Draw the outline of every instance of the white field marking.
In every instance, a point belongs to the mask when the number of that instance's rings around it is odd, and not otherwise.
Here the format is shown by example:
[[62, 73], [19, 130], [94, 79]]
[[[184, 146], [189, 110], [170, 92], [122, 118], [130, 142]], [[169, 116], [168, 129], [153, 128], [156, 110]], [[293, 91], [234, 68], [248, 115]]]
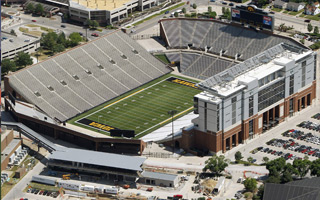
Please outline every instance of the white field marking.
[[153, 118], [152, 120], [155, 121], [153, 120], [157, 120], [157, 118]]
[[[149, 128], [135, 135], [138, 136], [143, 133], [155, 127], [164, 123], [169, 120], [171, 120], [171, 117], [167, 119]], [[191, 107], [177, 114], [172, 118], [174, 118], [188, 111], [189, 110], [190, 110], [194, 107]]]
[[[164, 79], [154, 84], [142, 89], [135, 94], [135, 95], [141, 92], [154, 86], [163, 82], [172, 77], [176, 78], [178, 77], [171, 76], [169, 77]], [[108, 105], [110, 106], [103, 107], [100, 109], [88, 115], [87, 115], [80, 119], [76, 121], [76, 122], [80, 120], [88, 117], [107, 108], [112, 105], [115, 105], [113, 104]], [[123, 100], [127, 98], [125, 97], [119, 100], [118, 101], [117, 103], [121, 102]], [[132, 100], [133, 103], [136, 100]]]
[[147, 122], [145, 123], [143, 124], [146, 125], [149, 123]]

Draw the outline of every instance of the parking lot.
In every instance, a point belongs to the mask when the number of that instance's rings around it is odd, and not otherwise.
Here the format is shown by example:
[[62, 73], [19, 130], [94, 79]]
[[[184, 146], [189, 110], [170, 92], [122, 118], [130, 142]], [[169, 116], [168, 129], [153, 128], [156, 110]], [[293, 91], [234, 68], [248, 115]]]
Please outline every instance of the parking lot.
[[35, 198], [41, 198], [41, 196], [46, 196], [54, 198], [57, 198], [59, 195], [59, 193], [55, 191], [41, 190], [33, 188], [29, 188], [27, 191], [27, 193], [33, 194], [38, 196], [35, 196]]
[[[289, 119], [268, 131], [262, 134], [254, 136], [254, 139], [246, 141], [244, 144], [241, 144], [237, 147], [232, 149], [226, 153], [226, 157], [234, 161], [235, 160], [234, 156], [235, 152], [240, 151], [243, 157], [243, 160], [247, 160], [248, 157], [252, 157], [255, 161], [256, 164], [264, 164], [263, 157], [267, 157], [271, 160], [278, 158], [282, 156], [289, 162], [293, 162], [294, 159], [302, 159], [307, 155], [310, 161], [315, 160], [319, 158], [320, 140], [320, 133], [318, 127], [320, 127], [319, 119], [311, 118], [319, 112], [319, 105], [314, 105], [303, 110], [294, 117]], [[305, 121], [305, 127], [298, 127], [298, 125], [302, 125]]]

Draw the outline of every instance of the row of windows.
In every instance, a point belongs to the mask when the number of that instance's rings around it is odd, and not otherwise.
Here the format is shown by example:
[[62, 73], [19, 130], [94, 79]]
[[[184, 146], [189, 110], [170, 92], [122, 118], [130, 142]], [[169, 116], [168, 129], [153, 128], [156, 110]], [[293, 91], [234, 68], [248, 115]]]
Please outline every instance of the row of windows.
[[253, 96], [250, 96], [249, 99], [249, 116], [250, 118], [253, 114], [253, 104], [254, 100], [253, 102]]
[[277, 72], [275, 72], [259, 80], [259, 87], [261, 87], [266, 84], [267, 84], [272, 81], [280, 77], [283, 77], [283, 72], [279, 71]]
[[285, 88], [285, 80], [284, 79], [280, 81], [258, 92], [258, 111], [260, 111], [269, 106], [275, 103], [284, 98], [285, 92], [284, 94]]
[[289, 87], [289, 95], [292, 95], [294, 91], [294, 75], [292, 75], [290, 76]]
[[237, 97], [233, 97], [231, 100], [232, 104], [232, 124], [235, 124], [236, 122], [236, 107]]

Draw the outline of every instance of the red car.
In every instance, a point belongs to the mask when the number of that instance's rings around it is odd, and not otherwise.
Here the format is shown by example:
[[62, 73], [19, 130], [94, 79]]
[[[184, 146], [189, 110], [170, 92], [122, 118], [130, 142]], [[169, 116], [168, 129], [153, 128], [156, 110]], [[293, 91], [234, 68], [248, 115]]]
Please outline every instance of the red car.
[[98, 37], [100, 36], [96, 33], [92, 33], [91, 36]]
[[277, 151], [273, 151], [272, 153], [271, 151], [271, 154], [275, 154], [276, 152]]
[[290, 154], [288, 157], [288, 159], [292, 157], [294, 155]]
[[32, 22], [38, 22], [36, 20], [32, 20]]
[[182, 199], [183, 197], [183, 195], [176, 194], [178, 195], [174, 195], [173, 197]]
[[303, 149], [305, 150], [301, 151], [301, 153], [304, 153], [308, 151], [307, 149]]
[[309, 155], [313, 155], [315, 152], [316, 151], [311, 151], [307, 154]]

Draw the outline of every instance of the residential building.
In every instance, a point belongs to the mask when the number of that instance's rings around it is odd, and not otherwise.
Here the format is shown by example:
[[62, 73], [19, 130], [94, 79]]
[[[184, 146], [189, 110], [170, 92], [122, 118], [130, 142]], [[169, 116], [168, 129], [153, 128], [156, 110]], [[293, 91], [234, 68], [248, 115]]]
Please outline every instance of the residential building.
[[306, 5], [305, 8], [305, 14], [308, 15], [316, 15], [320, 13], [319, 4], [315, 4], [317, 5]]
[[287, 3], [283, 1], [278, 0], [274, 1], [274, 6], [273, 4], [274, 8], [285, 9], [286, 9], [287, 5]]
[[297, 3], [293, 2], [290, 2], [287, 4], [287, 8], [286, 9], [290, 11], [293, 11], [297, 12], [301, 10], [305, 7], [305, 3], [303, 2]]

